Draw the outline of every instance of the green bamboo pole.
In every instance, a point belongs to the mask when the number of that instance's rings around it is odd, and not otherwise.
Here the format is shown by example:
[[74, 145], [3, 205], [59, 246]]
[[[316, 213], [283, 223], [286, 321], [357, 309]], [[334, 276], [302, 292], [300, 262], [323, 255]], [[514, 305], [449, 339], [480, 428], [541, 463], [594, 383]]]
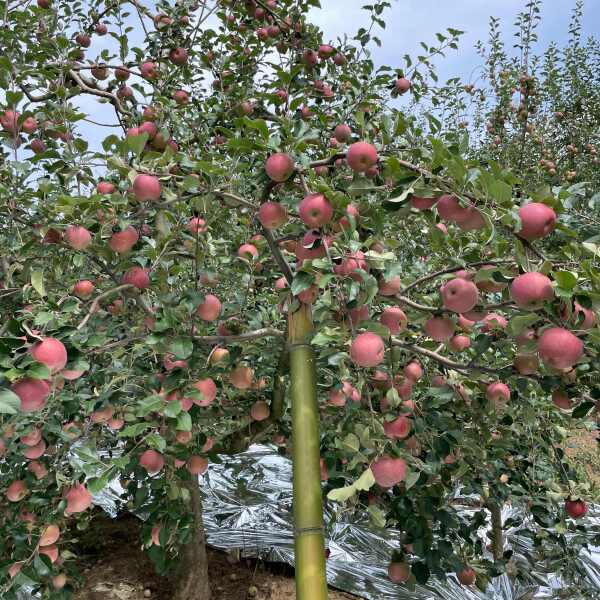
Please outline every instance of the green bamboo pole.
[[316, 388], [316, 375], [314, 351], [309, 343], [313, 328], [310, 306], [302, 304], [299, 310], [288, 316], [288, 332], [292, 414], [293, 501], [295, 530], [295, 575], [297, 600], [327, 600], [328, 591], [326, 578], [322, 496], [321, 492], [319, 418]]

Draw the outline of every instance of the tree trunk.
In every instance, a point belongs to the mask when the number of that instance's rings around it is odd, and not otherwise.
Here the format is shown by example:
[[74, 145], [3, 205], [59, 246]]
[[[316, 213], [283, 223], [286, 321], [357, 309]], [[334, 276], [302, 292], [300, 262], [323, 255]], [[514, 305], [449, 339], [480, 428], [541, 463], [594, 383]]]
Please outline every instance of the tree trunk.
[[297, 600], [327, 600], [327, 589], [320, 468], [320, 451], [319, 418], [316, 387], [316, 373], [314, 352], [309, 342], [313, 331], [312, 318], [309, 306], [303, 304], [299, 310], [289, 315], [288, 330], [292, 417], [293, 498], [295, 530], [295, 575]]
[[504, 550], [503, 545], [503, 536], [502, 523], [501, 506], [492, 501], [488, 501], [487, 506], [491, 514], [492, 536], [491, 543], [492, 541], [492, 551], [495, 562], [502, 559]]
[[192, 535], [190, 542], [182, 548], [180, 555], [180, 567], [175, 579], [176, 585], [173, 600], [211, 600], [211, 594], [208, 573], [208, 562], [206, 546], [206, 539], [202, 516], [202, 501], [199, 490], [199, 485], [197, 479], [193, 478], [186, 486], [190, 494], [191, 511], [193, 516]]

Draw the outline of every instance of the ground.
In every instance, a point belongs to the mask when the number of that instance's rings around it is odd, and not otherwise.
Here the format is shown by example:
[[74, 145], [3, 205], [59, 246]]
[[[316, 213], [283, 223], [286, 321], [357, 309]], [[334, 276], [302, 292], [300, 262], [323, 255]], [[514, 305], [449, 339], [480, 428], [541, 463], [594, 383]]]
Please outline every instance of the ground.
[[[155, 600], [170, 600], [172, 596], [172, 586], [168, 580], [157, 575], [151, 562], [140, 548], [139, 539], [139, 523], [135, 517], [126, 517], [116, 520], [98, 516], [93, 522], [91, 529], [82, 537], [77, 551], [83, 563], [82, 569], [84, 580], [74, 600], [144, 600], [148, 598]], [[221, 551], [209, 549], [209, 569], [213, 600], [291, 600], [295, 598], [293, 574], [287, 566], [266, 564], [243, 559], [239, 562]], [[352, 596], [331, 589], [329, 600], [359, 600]]]

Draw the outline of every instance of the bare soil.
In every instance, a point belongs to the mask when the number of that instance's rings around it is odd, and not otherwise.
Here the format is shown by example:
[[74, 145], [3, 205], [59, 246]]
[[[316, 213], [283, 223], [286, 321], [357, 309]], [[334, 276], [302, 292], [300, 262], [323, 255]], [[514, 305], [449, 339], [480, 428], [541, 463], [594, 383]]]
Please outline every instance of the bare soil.
[[[80, 600], [171, 600], [173, 587], [171, 581], [156, 574], [150, 560], [140, 548], [139, 537], [139, 522], [135, 517], [129, 516], [114, 520], [98, 515], [93, 521], [92, 527], [81, 539], [78, 551], [82, 563], [80, 567], [83, 572], [84, 580], [74, 599]], [[259, 561], [245, 559], [237, 560], [234, 556], [209, 548], [209, 568], [213, 600], [293, 600], [295, 596], [293, 570], [286, 565], [267, 564]], [[330, 589], [329, 600], [360, 600], [356, 597]]]

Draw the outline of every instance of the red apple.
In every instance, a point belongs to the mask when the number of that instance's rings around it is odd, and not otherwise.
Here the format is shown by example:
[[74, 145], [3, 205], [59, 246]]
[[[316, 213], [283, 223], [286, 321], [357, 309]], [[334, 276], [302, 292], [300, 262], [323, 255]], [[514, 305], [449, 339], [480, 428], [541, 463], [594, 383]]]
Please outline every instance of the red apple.
[[133, 193], [138, 201], [155, 201], [159, 199], [161, 194], [161, 185], [158, 179], [152, 175], [140, 174], [135, 177], [133, 184]]
[[209, 462], [207, 458], [197, 455], [193, 455], [188, 459], [186, 467], [190, 474], [195, 475], [200, 475], [204, 473], [208, 468]]
[[93, 292], [95, 288], [94, 284], [89, 280], [80, 280], [74, 284], [73, 289], [73, 294], [83, 299], [88, 298]]
[[521, 228], [517, 233], [518, 236], [529, 241], [543, 238], [552, 232], [556, 223], [556, 214], [552, 208], [542, 203], [533, 202], [522, 206], [519, 210], [519, 216], [521, 220]]
[[139, 459], [139, 463], [147, 472], [151, 474], [155, 474], [159, 472], [163, 469], [164, 465], [164, 458], [162, 454], [152, 449], [148, 449], [142, 453]]
[[555, 368], [571, 368], [582, 357], [584, 350], [583, 342], [569, 331], [563, 328], [557, 327], [552, 327], [544, 331], [540, 337], [538, 343], [538, 353], [543, 362], [549, 366]]
[[89, 231], [85, 228], [81, 226], [69, 225], [66, 230], [64, 236], [67, 243], [73, 248], [79, 250], [87, 248], [90, 244], [92, 240], [92, 237]]
[[386, 307], [380, 317], [381, 324], [387, 327], [392, 335], [397, 335], [407, 327], [407, 319], [406, 315], [402, 309], [398, 307]]
[[471, 343], [470, 338], [464, 335], [457, 335], [450, 338], [449, 345], [451, 349], [457, 352], [461, 352], [469, 348]]
[[191, 386], [198, 391], [202, 393], [203, 397], [201, 400], [194, 400], [194, 404], [204, 407], [211, 405], [214, 401], [216, 397], [217, 393], [217, 388], [215, 383], [211, 378], [208, 378], [197, 381]]
[[404, 439], [410, 434], [411, 428], [411, 422], [409, 418], [401, 415], [392, 421], [384, 422], [384, 432], [385, 436], [391, 439]]
[[334, 137], [338, 142], [343, 143], [348, 141], [352, 136], [352, 130], [348, 125], [344, 124], [340, 124], [335, 127], [334, 133]]
[[266, 402], [262, 401], [256, 401], [252, 406], [250, 412], [251, 417], [256, 421], [263, 421], [267, 419], [270, 415], [270, 410], [269, 406]]
[[473, 309], [479, 300], [479, 296], [477, 286], [470, 281], [460, 278], [456, 278], [449, 281], [441, 287], [440, 291], [445, 308], [454, 312], [460, 313], [464, 313]]
[[402, 77], [395, 80], [394, 84], [394, 88], [397, 93], [402, 94], [406, 93], [410, 89], [412, 85], [411, 81], [405, 78], [406, 77]]
[[511, 296], [518, 307], [523, 309], [534, 310], [541, 307], [545, 301], [553, 300], [554, 292], [551, 280], [540, 272], [529, 272], [518, 276], [512, 283], [510, 288]]
[[287, 222], [288, 217], [286, 208], [281, 203], [270, 201], [262, 204], [261, 205], [258, 212], [258, 217], [263, 227], [270, 230], [279, 228]]
[[188, 62], [188, 53], [186, 49], [182, 47], [178, 47], [171, 50], [169, 54], [169, 58], [172, 63], [176, 65], [181, 66]]
[[376, 165], [378, 158], [377, 151], [374, 146], [366, 142], [360, 142], [353, 143], [348, 150], [346, 158], [347, 162], [351, 169], [357, 172], [364, 172]]
[[579, 499], [577, 500], [565, 500], [565, 509], [569, 516], [574, 519], [578, 519], [584, 516], [587, 512], [587, 506], [585, 502]]
[[139, 239], [139, 235], [136, 229], [129, 225], [125, 230], [113, 233], [108, 243], [109, 247], [116, 253], [127, 253], [136, 244]]
[[403, 562], [391, 562], [388, 566], [388, 576], [391, 581], [396, 584], [406, 583], [410, 579], [411, 573], [410, 564]]
[[214, 294], [207, 294], [205, 297], [203, 302], [197, 307], [197, 315], [203, 320], [209, 322], [217, 320], [219, 318], [222, 308], [220, 300]]
[[84, 512], [86, 510], [91, 506], [92, 497], [90, 493], [84, 485], [80, 483], [77, 483], [69, 489], [65, 496], [67, 502], [67, 506], [65, 512], [68, 515]]
[[432, 317], [426, 321], [424, 328], [427, 335], [433, 339], [434, 341], [443, 342], [450, 340], [454, 333], [455, 327], [454, 322], [450, 319], [446, 317]]
[[49, 383], [45, 380], [28, 378], [17, 380], [11, 387], [12, 391], [20, 398], [21, 404], [20, 408], [22, 412], [34, 412], [41, 409], [45, 405], [51, 390]]
[[385, 346], [381, 337], [374, 333], [370, 332], [364, 332], [355, 337], [351, 344], [350, 351], [350, 357], [356, 365], [363, 367], [373, 367], [383, 362], [385, 354]]
[[129, 268], [122, 276], [121, 279], [121, 284], [129, 284], [141, 290], [146, 289], [150, 286], [150, 279], [148, 270], [138, 266]]
[[298, 209], [299, 215], [305, 225], [314, 229], [319, 228], [330, 222], [333, 216], [333, 208], [324, 195], [319, 193], [314, 193], [305, 197], [300, 203]]
[[371, 465], [371, 469], [376, 482], [380, 486], [384, 488], [390, 488], [403, 481], [406, 476], [407, 468], [406, 462], [401, 458], [392, 458], [388, 456], [382, 456], [374, 461]]
[[277, 182], [284, 182], [288, 180], [295, 170], [295, 165], [293, 160], [288, 154], [282, 153], [275, 153], [268, 158], [265, 164], [265, 170], [270, 179]]
[[153, 62], [144, 62], [140, 67], [140, 71], [143, 78], [150, 80], [154, 80], [158, 78], [159, 74], [157, 65]]
[[243, 366], [238, 366], [231, 372], [229, 378], [232, 385], [238, 389], [243, 390], [248, 389], [251, 387], [253, 379], [253, 371], [249, 367]]
[[33, 345], [30, 350], [33, 359], [48, 366], [51, 371], [55, 372], [64, 368], [67, 362], [67, 352], [65, 347], [58, 339], [48, 337]]

